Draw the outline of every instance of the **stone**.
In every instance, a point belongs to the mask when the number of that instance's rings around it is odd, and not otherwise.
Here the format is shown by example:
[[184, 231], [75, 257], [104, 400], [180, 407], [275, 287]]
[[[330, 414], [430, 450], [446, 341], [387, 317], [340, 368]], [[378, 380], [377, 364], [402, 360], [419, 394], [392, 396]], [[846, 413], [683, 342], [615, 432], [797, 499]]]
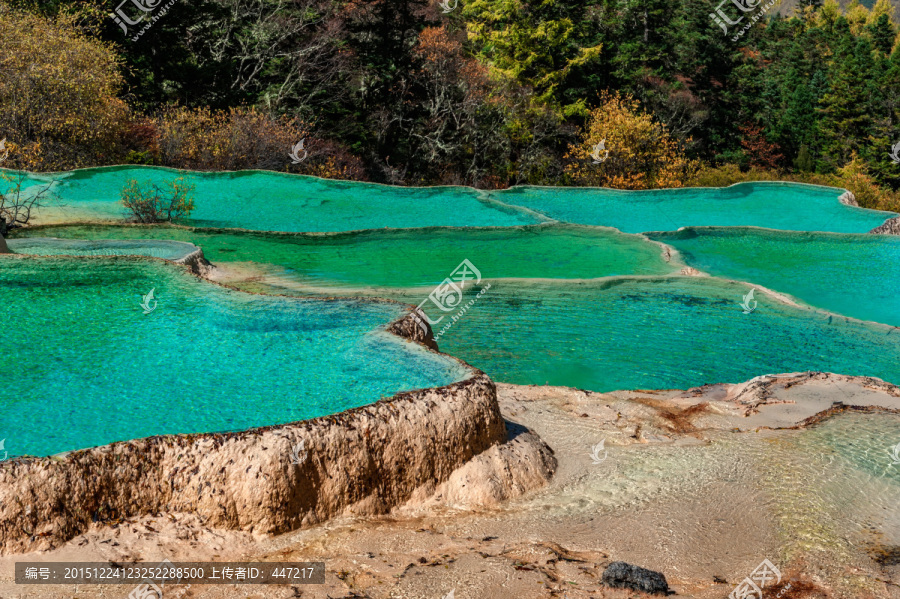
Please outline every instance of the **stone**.
[[840, 202], [845, 205], [858, 207], [859, 205], [853, 193], [849, 191], [845, 191], [839, 198]]
[[894, 217], [886, 221], [881, 225], [868, 232], [871, 234], [881, 234], [900, 235], [900, 217]]
[[652, 594], [669, 594], [669, 588], [665, 576], [661, 573], [619, 561], [611, 563], [602, 574], [602, 583], [608, 586], [616, 588], [625, 588]]

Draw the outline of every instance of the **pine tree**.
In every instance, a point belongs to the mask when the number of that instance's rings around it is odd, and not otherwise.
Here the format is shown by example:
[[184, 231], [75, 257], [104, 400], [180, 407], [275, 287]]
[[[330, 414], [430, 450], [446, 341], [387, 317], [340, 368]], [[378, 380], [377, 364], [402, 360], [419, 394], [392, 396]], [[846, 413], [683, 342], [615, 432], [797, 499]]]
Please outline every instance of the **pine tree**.
[[829, 74], [829, 89], [820, 102], [823, 114], [822, 131], [825, 142], [824, 156], [833, 169], [846, 164], [854, 151], [860, 151], [871, 127], [870, 79], [874, 66], [872, 43], [866, 38], [855, 38], [850, 32], [845, 19], [839, 18], [834, 30], [843, 34], [834, 53]]

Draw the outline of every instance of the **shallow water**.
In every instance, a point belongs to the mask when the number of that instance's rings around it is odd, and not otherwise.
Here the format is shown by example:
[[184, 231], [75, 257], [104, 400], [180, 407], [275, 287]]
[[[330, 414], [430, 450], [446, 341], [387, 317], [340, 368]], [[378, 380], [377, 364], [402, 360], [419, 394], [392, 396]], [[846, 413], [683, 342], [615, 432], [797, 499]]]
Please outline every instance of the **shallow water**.
[[[538, 534], [555, 529], [565, 519], [567, 529], [581, 532], [586, 540], [599, 537], [601, 546], [614, 540], [617, 551], [641, 555], [673, 572], [695, 571], [723, 575], [737, 582], [766, 557], [783, 568], [799, 559], [807, 572], [839, 568], [832, 576], [850, 596], [873, 582], [853, 573], [855, 567], [870, 568], [868, 557], [880, 547], [900, 544], [900, 512], [895, 507], [900, 488], [900, 464], [892, 464], [891, 446], [900, 443], [900, 415], [847, 413], [807, 429], [732, 433], [708, 433], [713, 442], [686, 446], [670, 444], [606, 445], [606, 460], [596, 465], [587, 460], [591, 445], [599, 440], [597, 432], [585, 426], [585, 437], [570, 442], [569, 453], [583, 447], [584, 464], [579, 468], [559, 473], [550, 487], [508, 505], [511, 514], [532, 513], [537, 518], [527, 526]], [[717, 546], [721, 551], [713, 563], [702, 561]], [[651, 539], [634, 532], [657, 532]], [[705, 552], [691, 549], [700, 542]], [[747, 563], [744, 571], [734, 561]]]
[[195, 245], [179, 241], [165, 240], [106, 240], [100, 241], [86, 240], [55, 239], [43, 237], [25, 237], [8, 240], [8, 247], [12, 252], [20, 254], [48, 256], [147, 256], [174, 261], [184, 258], [198, 249]]
[[430, 229], [371, 231], [350, 235], [316, 236], [193, 230], [163, 227], [71, 226], [23, 230], [19, 235], [56, 236], [74, 239], [177, 239], [202, 247], [206, 258], [214, 263], [250, 262], [281, 267], [281, 276], [309, 285], [337, 288], [408, 287], [432, 286], [441, 282], [465, 259], [469, 260], [485, 278], [595, 278], [620, 275], [654, 275], [671, 273], [676, 268], [663, 260], [661, 247], [638, 236], [622, 234], [615, 230], [556, 224], [527, 227], [475, 229]]
[[59, 198], [37, 213], [41, 222], [71, 222], [81, 220], [123, 220], [126, 212], [120, 201], [120, 192], [128, 179], [159, 184], [182, 176], [186, 183], [195, 184], [195, 209], [185, 224], [204, 227], [244, 228], [263, 231], [310, 232], [348, 231], [388, 227], [395, 228], [431, 226], [508, 226], [532, 224], [546, 220], [522, 211], [484, 200], [477, 190], [462, 187], [408, 188], [330, 180], [264, 171], [246, 171], [230, 173], [204, 173], [177, 171], [173, 169], [134, 166], [98, 168], [30, 178], [29, 183], [36, 185], [53, 179], [52, 191]]
[[[454, 312], [443, 312], [428, 301], [423, 307], [432, 319], [444, 318], [432, 326], [437, 333], [452, 323], [439, 339], [440, 349], [486, 371], [493, 379], [510, 383], [562, 385], [594, 390], [686, 388], [709, 383], [743, 382], [761, 374], [812, 370], [877, 377], [900, 384], [900, 336], [895, 329], [870, 325], [808, 309], [794, 308], [757, 293], [758, 307], [746, 315], [739, 304], [748, 287], [708, 278], [671, 277], [654, 280], [626, 279], [605, 283], [541, 283], [492, 281], [490, 289], [453, 323]], [[475, 298], [478, 288], [469, 286], [462, 305]]]
[[[312, 418], [363, 405], [404, 390], [440, 386], [465, 378], [468, 371], [456, 362], [378, 330], [403, 313], [398, 305], [357, 301], [323, 301], [260, 297], [229, 291], [186, 274], [181, 267], [138, 259], [65, 259], [0, 257], [0, 318], [5, 324], [0, 377], [7, 383], [0, 387], [0, 435], [11, 455], [43, 455], [150, 435], [235, 430]], [[146, 315], [139, 302], [153, 288], [157, 309]]]
[[755, 283], [794, 296], [813, 306], [856, 318], [900, 326], [900, 294], [897, 289], [900, 278], [900, 237], [889, 235], [863, 235], [812, 233], [797, 233], [743, 228], [688, 229], [675, 233], [655, 234], [653, 238], [675, 247], [689, 265], [712, 275]]
[[782, 182], [737, 184], [726, 188], [687, 188], [641, 191], [581, 188], [520, 187], [491, 194], [497, 199], [512, 205], [529, 208], [554, 219], [574, 223], [615, 227], [624, 232], [672, 231], [684, 226], [753, 226], [787, 230], [865, 233], [896, 214], [846, 206], [837, 201], [843, 190], [832, 188]]

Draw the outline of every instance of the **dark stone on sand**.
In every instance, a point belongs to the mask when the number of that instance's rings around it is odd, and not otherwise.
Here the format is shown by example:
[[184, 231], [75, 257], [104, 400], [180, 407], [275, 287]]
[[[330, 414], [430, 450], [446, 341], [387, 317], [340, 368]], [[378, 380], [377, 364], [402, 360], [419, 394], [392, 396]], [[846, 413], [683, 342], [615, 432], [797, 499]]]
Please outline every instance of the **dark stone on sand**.
[[626, 588], [653, 594], [668, 594], [669, 588], [665, 576], [661, 573], [619, 561], [611, 563], [605, 570], [602, 576], [602, 583], [608, 586], [618, 588]]

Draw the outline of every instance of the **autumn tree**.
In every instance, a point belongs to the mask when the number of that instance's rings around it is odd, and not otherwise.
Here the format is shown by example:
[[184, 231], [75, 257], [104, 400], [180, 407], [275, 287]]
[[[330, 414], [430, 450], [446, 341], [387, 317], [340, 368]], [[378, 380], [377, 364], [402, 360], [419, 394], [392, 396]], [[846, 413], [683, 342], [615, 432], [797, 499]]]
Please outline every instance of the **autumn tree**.
[[741, 134], [741, 145], [749, 160], [749, 165], [753, 167], [777, 170], [783, 157], [777, 144], [767, 141], [761, 126], [752, 123], [748, 123], [739, 127]]
[[115, 162], [123, 152], [121, 136], [129, 117], [129, 110], [117, 95], [122, 83], [117, 56], [111, 45], [101, 42], [82, 31], [75, 16], [62, 14], [53, 19], [7, 8], [0, 12], [0, 137], [6, 137], [13, 149], [5, 165], [32, 170], [61, 170]]
[[[266, 170], [280, 170], [331, 178], [366, 180], [366, 175], [360, 160], [352, 155], [340, 144], [317, 135], [310, 124], [298, 118], [276, 117], [251, 107], [234, 108], [227, 110], [216, 111], [204, 108], [167, 107], [155, 118], [142, 125], [150, 139], [147, 144], [155, 149], [154, 163], [183, 169], [228, 171], [249, 169]], [[302, 141], [304, 146], [303, 158], [298, 164], [288, 156], [293, 148]]]
[[666, 126], [641, 109], [637, 101], [630, 96], [603, 92], [601, 106], [591, 112], [589, 122], [580, 143], [570, 146], [567, 157], [572, 161], [567, 170], [573, 181], [580, 185], [629, 189], [682, 187], [697, 167], [695, 162], [687, 158], [676, 140], [672, 138]]

